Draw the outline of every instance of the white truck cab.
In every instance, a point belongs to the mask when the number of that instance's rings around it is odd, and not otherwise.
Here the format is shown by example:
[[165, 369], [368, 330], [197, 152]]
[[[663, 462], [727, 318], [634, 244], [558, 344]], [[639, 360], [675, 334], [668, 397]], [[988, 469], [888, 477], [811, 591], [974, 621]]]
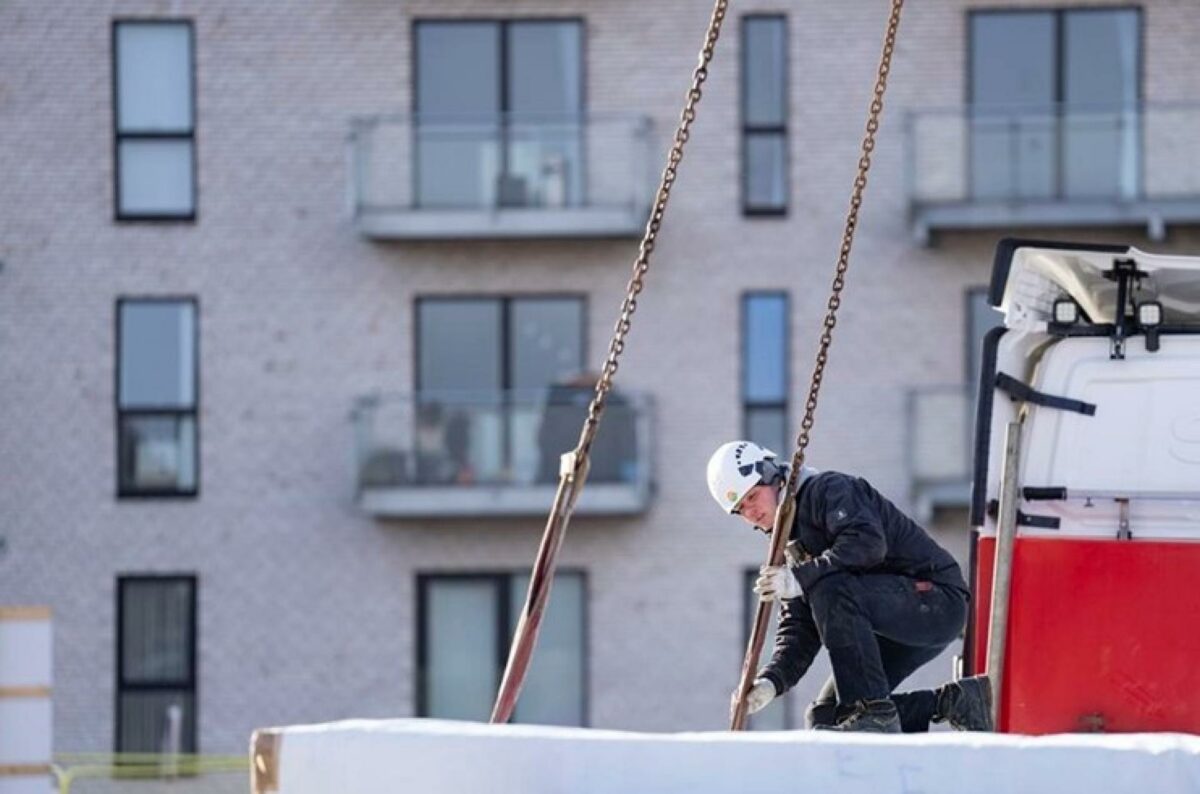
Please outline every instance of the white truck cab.
[[[1004, 324], [985, 336], [976, 425], [971, 521], [974, 533], [971, 566], [976, 598], [965, 651], [967, 672], [998, 668], [1000, 729], [1036, 733], [1070, 730], [1200, 730], [1200, 615], [1200, 257], [1161, 256], [1126, 247], [1007, 239], [998, 244], [988, 301], [1004, 315]], [[989, 625], [1004, 627], [999, 655], [987, 660]], [[998, 625], [990, 605], [995, 581], [1006, 587]]]

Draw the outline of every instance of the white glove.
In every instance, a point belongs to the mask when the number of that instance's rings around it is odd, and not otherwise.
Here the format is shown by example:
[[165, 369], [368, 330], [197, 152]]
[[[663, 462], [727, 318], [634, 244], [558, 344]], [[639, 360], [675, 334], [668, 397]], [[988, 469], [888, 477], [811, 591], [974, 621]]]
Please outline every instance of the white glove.
[[786, 566], [764, 566], [760, 567], [760, 575], [756, 581], [753, 589], [762, 601], [787, 600], [793, 599], [802, 595], [802, 588], [791, 569]]
[[[753, 714], [761, 710], [775, 698], [775, 686], [769, 679], [760, 678], [755, 680], [746, 698], [748, 714]], [[730, 712], [731, 718], [738, 707], [738, 690], [735, 689], [731, 696]]]

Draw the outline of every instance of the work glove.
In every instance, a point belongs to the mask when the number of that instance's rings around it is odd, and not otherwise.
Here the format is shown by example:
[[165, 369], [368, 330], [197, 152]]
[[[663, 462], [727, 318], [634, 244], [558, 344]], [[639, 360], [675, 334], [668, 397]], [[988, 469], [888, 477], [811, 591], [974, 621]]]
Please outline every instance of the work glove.
[[[752, 714], [761, 710], [775, 698], [775, 686], [770, 680], [763, 678], [758, 678], [754, 682], [747, 696], [747, 713]], [[736, 688], [731, 695], [730, 712], [731, 719], [738, 705], [738, 691]]]
[[788, 600], [796, 598], [802, 595], [802, 588], [792, 571], [786, 566], [765, 566], [760, 567], [760, 575], [756, 581], [753, 589], [762, 601], [769, 602], [777, 600]]

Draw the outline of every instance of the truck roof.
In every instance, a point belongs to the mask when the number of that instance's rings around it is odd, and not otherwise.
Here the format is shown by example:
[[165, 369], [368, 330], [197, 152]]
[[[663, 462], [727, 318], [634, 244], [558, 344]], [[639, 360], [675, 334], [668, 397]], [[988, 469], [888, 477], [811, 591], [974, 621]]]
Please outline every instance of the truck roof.
[[1139, 280], [1134, 296], [1137, 301], [1159, 301], [1163, 307], [1163, 323], [1175, 325], [1200, 325], [1200, 257], [1153, 254], [1128, 246], [1082, 244], [1008, 238], [998, 243], [989, 293], [990, 303], [1005, 313], [1005, 325], [1011, 328], [1028, 328], [1051, 319], [1054, 301], [1066, 297], [1073, 299], [1093, 324], [1115, 322], [1117, 283], [1108, 274], [1117, 259], [1131, 259], [1145, 276]]

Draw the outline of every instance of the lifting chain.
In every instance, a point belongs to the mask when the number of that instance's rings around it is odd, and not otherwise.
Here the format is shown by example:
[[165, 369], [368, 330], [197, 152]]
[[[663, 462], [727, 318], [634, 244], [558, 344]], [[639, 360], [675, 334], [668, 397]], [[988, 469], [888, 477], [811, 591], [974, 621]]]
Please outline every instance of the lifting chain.
[[794, 493], [809, 441], [834, 329], [836, 325], [855, 231], [871, 164], [887, 82], [904, 0], [893, 0], [864, 137], [845, 224], [837, 263], [813, 372], [795, 452], [788, 481], [788, 494]]
[[684, 152], [684, 147], [690, 137], [690, 128], [696, 117], [696, 107], [702, 97], [702, 87], [708, 76], [708, 70], [726, 13], [729, 0], [717, 0], [710, 21], [698, 64], [693, 73], [692, 82], [656, 196], [653, 208], [639, 250], [607, 354], [577, 449], [577, 454], [586, 456], [590, 448], [615, 375], [619, 366], [619, 357], [625, 348], [625, 338], [630, 329], [632, 317], [637, 308], [637, 297], [642, 292], [651, 254], [654, 250], [670, 196]]
[[716, 0], [686, 100], [638, 252], [602, 370], [575, 450], [563, 456], [558, 488], [531, 574], [525, 605], [518, 621], [505, 671], [491, 716], [491, 723], [505, 723], [511, 717], [530, 661], [551, 586], [556, 557], [575, 504], [586, 479], [590, 451], [613, 381], [644, 283], [671, 193], [702, 95], [702, 90], [726, 14], [729, 0]]
[[[795, 495], [815, 419], [819, 396], [845, 282], [853, 240], [871, 163], [893, 53], [904, 0], [893, 0], [862, 145], [831, 291], [828, 301], [796, 449], [772, 530], [768, 565], [782, 564], [785, 547], [789, 539], [795, 508]], [[756, 673], [770, 615], [770, 603], [759, 601], [742, 670], [737, 702], [731, 722], [731, 730], [743, 729], [747, 715], [746, 698]]]

